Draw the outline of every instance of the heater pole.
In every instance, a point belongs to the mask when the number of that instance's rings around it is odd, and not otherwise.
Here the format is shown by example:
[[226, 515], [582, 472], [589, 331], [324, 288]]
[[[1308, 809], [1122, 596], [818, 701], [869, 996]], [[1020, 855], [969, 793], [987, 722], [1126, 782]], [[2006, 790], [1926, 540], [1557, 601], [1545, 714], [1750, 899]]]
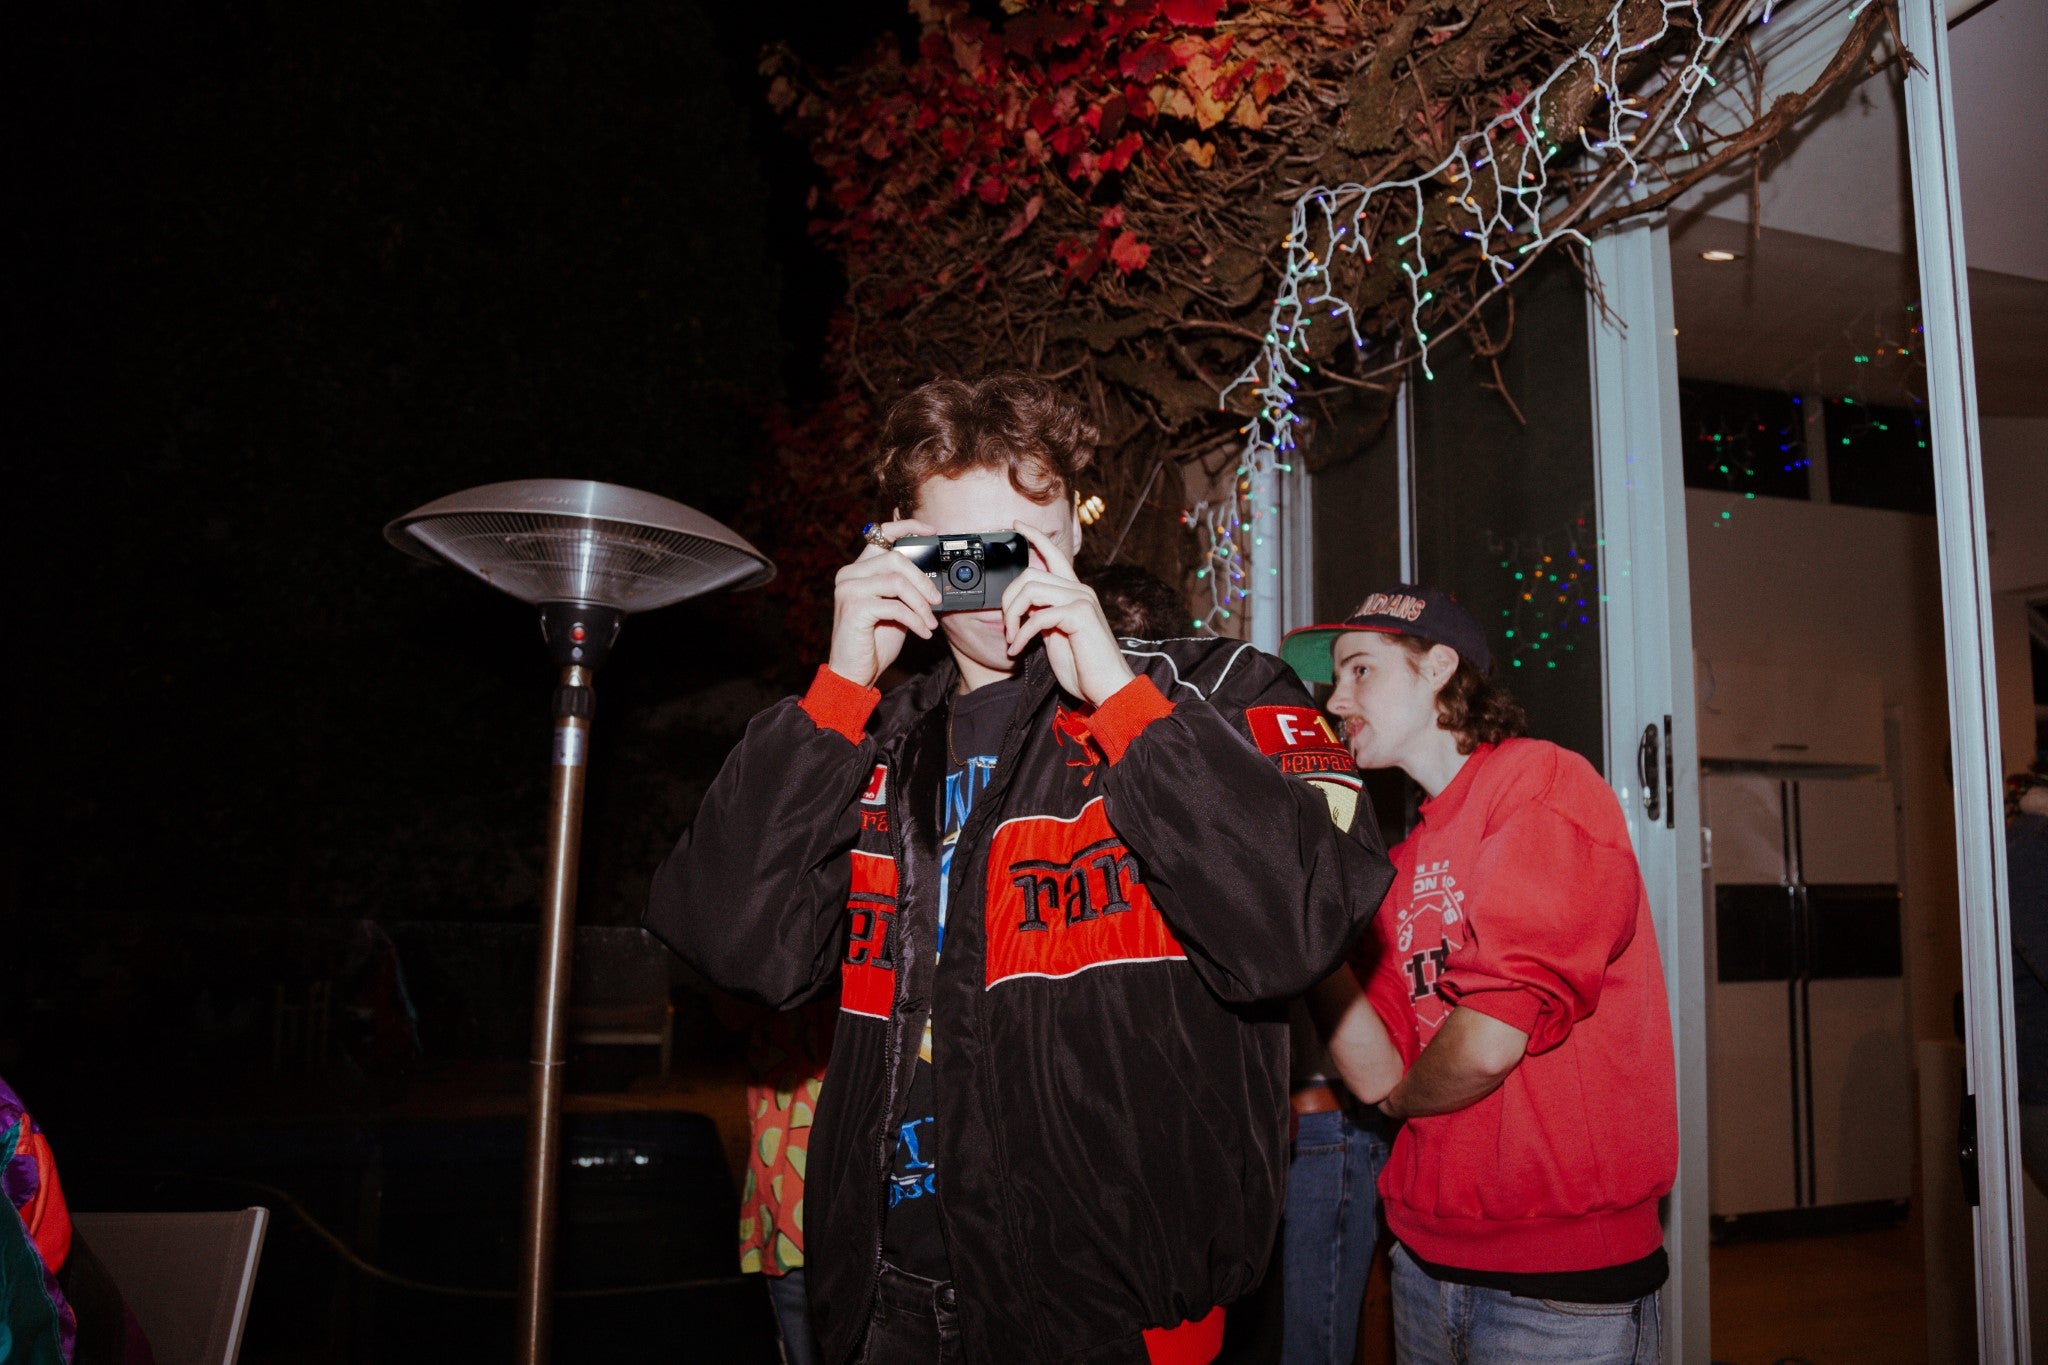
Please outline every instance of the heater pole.
[[773, 564], [728, 528], [687, 506], [638, 490], [588, 480], [530, 479], [480, 486], [429, 503], [386, 525], [385, 537], [408, 554], [453, 565], [539, 610], [541, 632], [561, 681], [554, 695], [554, 752], [536, 984], [523, 1205], [518, 1336], [521, 1365], [545, 1365], [551, 1355], [552, 1305], [567, 995], [572, 967], [576, 889], [594, 679], [629, 612], [649, 611], [709, 592], [759, 585], [773, 576]]
[[592, 669], [584, 664], [565, 665], [554, 699], [554, 743], [540, 941], [538, 946], [524, 1191], [524, 1220], [519, 1301], [520, 1365], [546, 1365], [551, 1351], [553, 1255], [557, 1222], [556, 1176], [560, 1162], [562, 1072], [565, 1059], [564, 1017], [572, 959], [577, 878], [589, 732], [593, 710]]

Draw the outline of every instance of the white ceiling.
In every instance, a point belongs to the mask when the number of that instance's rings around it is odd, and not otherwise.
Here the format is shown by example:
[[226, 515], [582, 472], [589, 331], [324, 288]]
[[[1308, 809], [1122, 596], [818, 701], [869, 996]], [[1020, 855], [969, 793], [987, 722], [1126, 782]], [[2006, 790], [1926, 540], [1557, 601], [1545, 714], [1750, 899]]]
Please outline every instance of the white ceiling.
[[1969, 14], [1949, 32], [1959, 161], [1961, 165], [1967, 257], [1972, 267], [2048, 281], [2048, 243], [2041, 231], [2043, 213], [2048, 210], [2048, 126], [2040, 117], [2039, 92], [2042, 68], [2048, 65], [2048, 5], [2036, 0], [1997, 0]]
[[[1925, 380], [1919, 353], [1916, 262], [1911, 256], [1775, 228], [1753, 238], [1746, 224], [1702, 215], [1674, 234], [1672, 265], [1679, 370], [1685, 377], [1893, 405], [1924, 396]], [[2048, 281], [1972, 269], [1970, 287], [1979, 412], [1986, 417], [2048, 417]], [[1713, 248], [1740, 253], [1735, 262], [1705, 262], [1699, 253]]]
[[[1765, 161], [1759, 196], [1761, 231], [1753, 237], [1747, 172], [1696, 190], [1672, 214], [1673, 283], [1681, 374], [1719, 381], [1894, 402], [1925, 383], [1894, 348], [1917, 349], [1909, 306], [1918, 295], [1903, 110], [1896, 67], [1837, 94], [1810, 113]], [[2048, 417], [2048, 240], [2040, 229], [2048, 202], [2048, 128], [2035, 113], [2038, 70], [2048, 64], [2048, 4], [2037, 0], [1991, 0], [1949, 30], [1980, 408], [1984, 416]], [[1707, 248], [1734, 250], [1742, 259], [1715, 265], [1699, 258]]]
[[[2048, 208], [2048, 124], [2037, 115], [2039, 73], [2048, 63], [2048, 5], [2036, 0], [1994, 0], [1970, 12], [1948, 31], [1957, 152], [1962, 174], [1965, 253], [1972, 268], [2048, 281], [2048, 240], [2040, 231], [2044, 208]], [[1911, 250], [1911, 203], [1898, 72], [1893, 68], [1836, 93], [1807, 115], [1765, 158], [1761, 198], [1763, 226], [1891, 252]], [[1750, 175], [1746, 166], [1737, 174], [1712, 181], [1682, 201], [1681, 222], [1698, 213], [1748, 222]]]

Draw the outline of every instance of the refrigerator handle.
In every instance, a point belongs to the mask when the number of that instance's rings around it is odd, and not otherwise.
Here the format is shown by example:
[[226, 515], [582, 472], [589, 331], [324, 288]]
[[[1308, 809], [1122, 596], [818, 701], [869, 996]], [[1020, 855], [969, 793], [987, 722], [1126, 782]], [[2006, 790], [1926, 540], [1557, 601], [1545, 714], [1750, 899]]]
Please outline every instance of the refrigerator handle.
[[1801, 954], [1799, 964], [1799, 970], [1802, 980], [1811, 981], [1817, 956], [1817, 932], [1815, 918], [1811, 906], [1810, 889], [1803, 881], [1796, 890], [1797, 908], [1800, 926]]

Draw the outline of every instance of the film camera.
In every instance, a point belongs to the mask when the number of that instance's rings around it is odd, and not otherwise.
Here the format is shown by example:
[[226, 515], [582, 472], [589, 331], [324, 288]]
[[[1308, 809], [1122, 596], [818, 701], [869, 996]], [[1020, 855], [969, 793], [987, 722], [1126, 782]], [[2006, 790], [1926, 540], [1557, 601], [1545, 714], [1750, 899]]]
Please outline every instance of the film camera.
[[943, 597], [938, 613], [998, 608], [1009, 585], [1029, 563], [1029, 545], [1018, 532], [1006, 531], [937, 536], [911, 536], [897, 540], [892, 548], [906, 555], [941, 590]]

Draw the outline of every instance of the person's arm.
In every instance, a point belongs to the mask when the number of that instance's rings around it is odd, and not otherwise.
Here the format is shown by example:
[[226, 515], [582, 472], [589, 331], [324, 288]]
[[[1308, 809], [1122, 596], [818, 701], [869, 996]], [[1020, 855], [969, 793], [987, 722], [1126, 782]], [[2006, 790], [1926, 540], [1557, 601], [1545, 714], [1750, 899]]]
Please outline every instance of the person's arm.
[[[1042, 532], [1019, 521], [1014, 527], [1036, 548], [1045, 567], [1026, 570], [1007, 588], [1002, 606], [1012, 655], [1041, 638], [1059, 685], [1094, 708], [1088, 727], [1110, 763], [1105, 792], [1109, 821], [1137, 856], [1154, 902], [1210, 988], [1226, 1000], [1244, 1002], [1293, 998], [1328, 976], [1377, 909], [1392, 878], [1377, 826], [1348, 755], [1332, 736], [1316, 747], [1324, 767], [1288, 777], [1252, 743], [1245, 709], [1262, 706], [1316, 728], [1320, 715], [1295, 675], [1281, 662], [1246, 645], [1203, 697], [1168, 700], [1149, 678], [1133, 675], [1092, 588], [1080, 583], [1065, 552]], [[1345, 782], [1337, 803], [1303, 778], [1312, 774]]]
[[693, 821], [655, 875], [643, 925], [716, 985], [776, 1009], [790, 1008], [829, 982], [844, 945], [851, 866], [849, 854], [859, 830], [859, 797], [873, 767], [874, 745], [861, 732], [873, 702], [864, 690], [822, 668], [804, 700], [788, 699], [756, 717], [707, 792]]
[[1382, 1021], [1348, 965], [1333, 973], [1307, 995], [1310, 1014], [1341, 1079], [1353, 1096], [1366, 1103], [1378, 1103], [1392, 1091], [1403, 1075], [1403, 1059]]
[[1452, 951], [1435, 988], [1452, 1012], [1381, 1107], [1395, 1118], [1451, 1113], [1478, 1103], [1503, 1085], [1524, 1059], [1561, 1047], [1576, 1024], [1597, 1009], [1609, 965], [1633, 942], [1643, 887], [1612, 792], [1584, 759], [1556, 749], [1548, 754], [1549, 769], [1531, 768], [1523, 785], [1501, 794], [1501, 809], [1510, 813], [1483, 838], [1476, 863], [1458, 878], [1470, 900], [1462, 919], [1465, 941]]
[[858, 799], [873, 770], [876, 747], [864, 730], [881, 696], [872, 684], [898, 656], [907, 634], [933, 637], [939, 594], [907, 557], [883, 546], [905, 535], [932, 533], [925, 523], [902, 519], [873, 529], [874, 539], [836, 575], [831, 651], [804, 698], [787, 700], [756, 717], [708, 791], [697, 814], [655, 876], [643, 925], [718, 986], [781, 1010], [800, 1003], [828, 983], [846, 939], [852, 873], [850, 852], [859, 832]]
[[1526, 1054], [1537, 1057], [1563, 1044], [1577, 1023], [1597, 1010], [1609, 966], [1633, 942], [1643, 887], [1612, 792], [1583, 759], [1558, 751], [1557, 760], [1565, 770], [1547, 787], [1509, 800], [1509, 816], [1482, 841], [1476, 863], [1458, 879], [1471, 901], [1463, 915], [1464, 942], [1453, 949], [1435, 986], [1439, 996], [1458, 1013], [1485, 1015], [1520, 1034]]
[[[1264, 755], [1251, 739], [1246, 713], [1264, 707], [1312, 726], [1318, 713], [1297, 679], [1278, 660], [1248, 648], [1230, 661], [1228, 688], [1212, 691], [1211, 700], [1178, 694], [1170, 707], [1151, 680], [1140, 677], [1097, 711], [1089, 726], [1113, 764], [1105, 782], [1109, 820], [1138, 856], [1153, 897], [1196, 969], [1220, 998], [1244, 1002], [1297, 996], [1330, 975], [1376, 912], [1393, 877], [1371, 808], [1345, 752], [1333, 742], [1319, 756], [1329, 767], [1289, 776], [1277, 764], [1300, 754]], [[1321, 777], [1333, 787], [1328, 796], [1308, 777]]]
[[1498, 1089], [1526, 1055], [1529, 1034], [1478, 1011], [1462, 1008], [1454, 1010], [1414, 1063], [1385, 1096], [1379, 1107], [1390, 1117], [1398, 1119], [1452, 1113], [1475, 1104]]

